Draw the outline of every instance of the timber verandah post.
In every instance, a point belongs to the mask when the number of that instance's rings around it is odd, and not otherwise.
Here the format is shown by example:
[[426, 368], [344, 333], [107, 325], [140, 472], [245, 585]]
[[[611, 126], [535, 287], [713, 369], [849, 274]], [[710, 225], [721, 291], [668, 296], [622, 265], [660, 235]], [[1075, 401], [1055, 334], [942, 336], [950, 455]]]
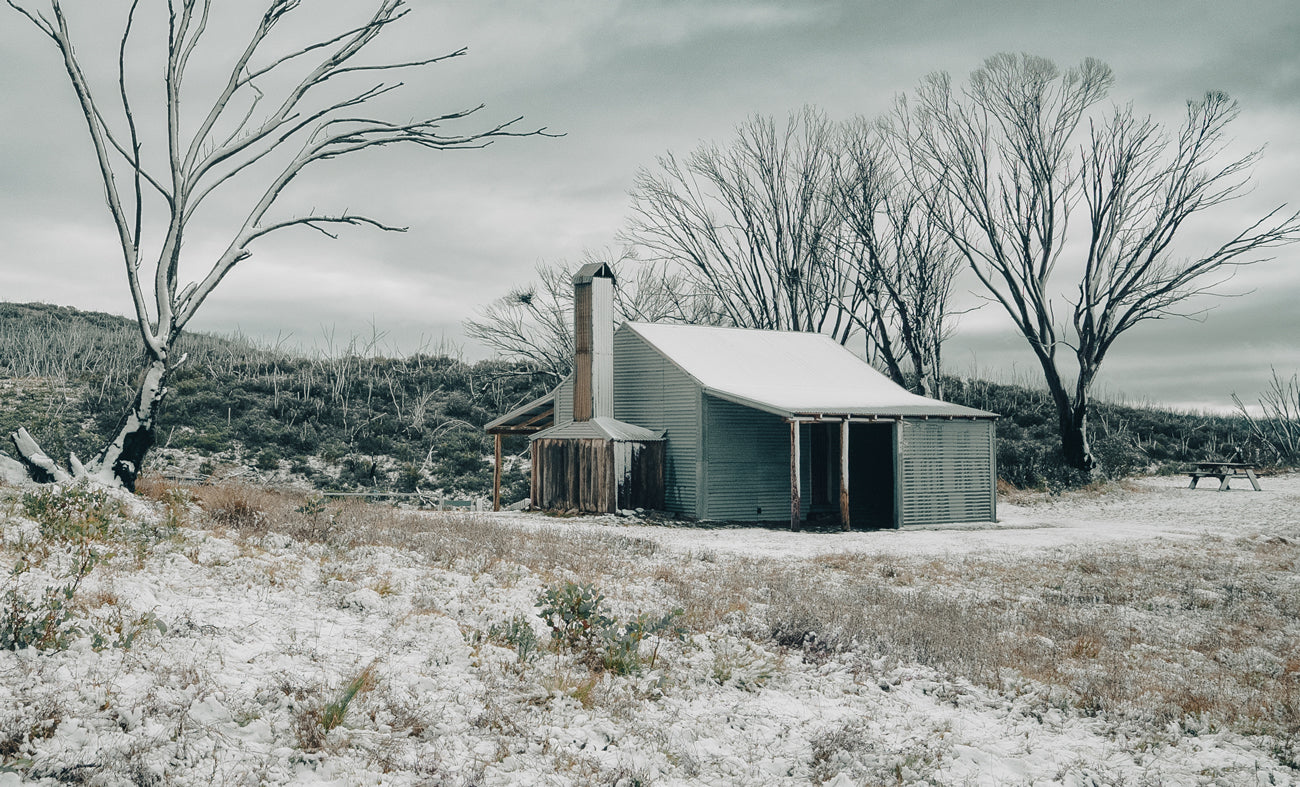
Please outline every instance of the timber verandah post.
[[[800, 436], [799, 425], [803, 418], [789, 418], [791, 442], [790, 457], [791, 508], [790, 519], [790, 529], [798, 532], [801, 528]], [[849, 482], [849, 435], [850, 417], [846, 415], [840, 422], [840, 478], [839, 501], [840, 527], [844, 531], [851, 530]], [[818, 416], [816, 420], [821, 421], [822, 417]]]
[[800, 475], [800, 447], [799, 420], [791, 418], [790, 423], [791, 446], [790, 453], [790, 481], [791, 485], [790, 498], [791, 502], [790, 517], [790, 529], [798, 532], [801, 528], [800, 516], [801, 510]]
[[500, 511], [500, 492], [502, 469], [502, 433], [494, 433], [495, 453], [493, 487], [493, 511]]
[[840, 425], [840, 481], [839, 500], [841, 529], [846, 532], [851, 530], [849, 480], [849, 448], [850, 422], [847, 414]]

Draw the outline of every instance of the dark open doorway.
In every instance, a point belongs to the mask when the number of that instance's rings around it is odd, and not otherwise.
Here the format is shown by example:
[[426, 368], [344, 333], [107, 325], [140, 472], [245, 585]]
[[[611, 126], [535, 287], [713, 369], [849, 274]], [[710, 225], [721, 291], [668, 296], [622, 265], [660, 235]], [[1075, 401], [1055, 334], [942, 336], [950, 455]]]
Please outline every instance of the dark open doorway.
[[[849, 470], [850, 522], [853, 529], [891, 528], [895, 526], [895, 492], [893, 422], [886, 421], [875, 423], [851, 423], [849, 435]], [[839, 499], [841, 468], [841, 423], [814, 423], [809, 425], [809, 467], [808, 488], [810, 521], [839, 521]]]
[[872, 423], [851, 423], [849, 437], [850, 519], [853, 529], [895, 528], [895, 494], [893, 421]]

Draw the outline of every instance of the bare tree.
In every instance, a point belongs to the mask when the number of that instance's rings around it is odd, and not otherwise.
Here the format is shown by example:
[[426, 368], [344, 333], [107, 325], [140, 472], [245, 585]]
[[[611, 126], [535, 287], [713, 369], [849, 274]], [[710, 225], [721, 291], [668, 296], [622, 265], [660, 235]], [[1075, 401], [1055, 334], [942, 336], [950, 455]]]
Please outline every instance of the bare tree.
[[1293, 463], [1300, 459], [1300, 375], [1293, 374], [1289, 380], [1283, 379], [1274, 368], [1269, 384], [1258, 400], [1260, 416], [1255, 416], [1235, 392], [1232, 399], [1254, 438], [1274, 454], [1277, 461]]
[[[1237, 104], [1219, 92], [1188, 102], [1185, 122], [1172, 136], [1152, 118], [1135, 115], [1131, 106], [1116, 106], [1092, 119], [1088, 112], [1106, 96], [1113, 81], [1111, 68], [1092, 58], [1062, 73], [1049, 59], [1001, 54], [988, 58], [959, 93], [943, 72], [925, 78], [911, 107], [904, 98], [896, 114], [917, 183], [938, 185], [948, 200], [934, 202], [931, 217], [943, 228], [994, 300], [1004, 307], [1038, 359], [1057, 409], [1064, 457], [1068, 465], [1090, 474], [1098, 469], [1087, 438], [1090, 390], [1105, 357], [1120, 335], [1142, 322], [1187, 312], [1189, 298], [1214, 292], [1235, 267], [1262, 261], [1265, 250], [1300, 240], [1300, 215], [1277, 207], [1215, 248], [1188, 256], [1172, 244], [1192, 217], [1244, 194], [1259, 151], [1224, 160], [1225, 129], [1238, 114]], [[1075, 297], [1062, 310], [1053, 296], [1051, 276], [1067, 253], [1080, 271]], [[1064, 346], [1074, 355], [1074, 369], [1063, 368], [1058, 352]], [[1082, 230], [1068, 235], [1071, 217]]]
[[946, 234], [929, 217], [927, 206], [944, 198], [931, 187], [924, 195], [913, 180], [901, 177], [897, 157], [906, 151], [896, 150], [887, 123], [858, 118], [844, 126], [843, 164], [835, 185], [836, 204], [857, 243], [849, 257], [857, 269], [855, 288], [868, 307], [851, 312], [875, 347], [877, 357], [896, 380], [903, 381], [900, 358], [904, 354], [912, 367], [914, 391], [927, 396], [941, 396], [941, 345], [950, 330], [949, 303], [954, 280], [963, 262]]
[[[552, 385], [557, 384], [571, 372], [573, 357], [573, 299], [572, 272], [567, 265], [541, 263], [536, 266], [537, 281], [516, 288], [482, 309], [479, 318], [465, 321], [466, 333], [502, 357], [526, 365]], [[587, 251], [583, 262], [602, 261], [610, 264], [619, 280], [615, 293], [615, 309], [619, 319], [644, 322], [671, 322], [693, 324], [719, 324], [718, 311], [710, 293], [699, 291], [685, 275], [664, 265], [631, 261], [626, 250], [619, 258]]]
[[[167, 36], [161, 65], [162, 99], [158, 121], [166, 141], [165, 150], [147, 157], [143, 127], [153, 116], [136, 112], [153, 96], [128, 84], [126, 57], [146, 45], [131, 38], [141, 0], [130, 1], [118, 49], [115, 90], [108, 94], [96, 92], [87, 78], [60, 1], [50, 0], [46, 11], [35, 11], [14, 0], [5, 0], [56, 45], [85, 121], [118, 239], [144, 350], [144, 367], [134, 404], [108, 445], [86, 466], [71, 456], [69, 471], [53, 462], [23, 428], [11, 437], [33, 478], [58, 480], [83, 476], [132, 488], [145, 454], [153, 444], [156, 418], [169, 373], [184, 359], [173, 354], [174, 343], [197, 310], [234, 266], [251, 256], [250, 246], [266, 236], [293, 227], [308, 227], [334, 238], [331, 228], [341, 225], [366, 225], [388, 231], [402, 231], [367, 216], [344, 212], [273, 218], [270, 208], [307, 167], [374, 148], [406, 144], [437, 150], [481, 147], [497, 137], [543, 133], [513, 131], [519, 118], [459, 135], [448, 131], [448, 125], [477, 113], [479, 106], [412, 121], [392, 122], [369, 116], [366, 106], [400, 87], [402, 83], [367, 82], [334, 98], [323, 98], [324, 87], [367, 75], [382, 79], [396, 70], [424, 67], [466, 54], [464, 49], [425, 59], [377, 64], [356, 63], [357, 56], [407, 13], [403, 0], [378, 0], [370, 18], [287, 53], [263, 50], [272, 33], [301, 8], [300, 0], [270, 0], [247, 43], [233, 52], [216, 99], [195, 117], [183, 111], [191, 59], [208, 29], [212, 0], [167, 0]], [[208, 200], [268, 168], [273, 172], [215, 260], [206, 261], [193, 281], [183, 273], [185, 240], [197, 213]], [[154, 254], [144, 244], [147, 229], [162, 239]]]
[[843, 225], [832, 203], [831, 188], [837, 164], [835, 127], [820, 113], [807, 107], [780, 129], [772, 118], [756, 116], [740, 125], [730, 146], [703, 145], [681, 161], [671, 153], [658, 158], [658, 168], [638, 171], [632, 192], [633, 216], [625, 236], [645, 259], [681, 264], [700, 289], [712, 295], [725, 321], [743, 327], [826, 332], [844, 343], [856, 326], [844, 304], [856, 309], [860, 302], [849, 267], [843, 264]]
[[524, 364], [552, 385], [558, 384], [571, 371], [574, 352], [573, 337], [573, 297], [570, 271], [561, 266], [539, 263], [536, 267], [537, 281], [511, 290], [482, 309], [479, 318], [465, 321], [466, 333], [503, 358]]

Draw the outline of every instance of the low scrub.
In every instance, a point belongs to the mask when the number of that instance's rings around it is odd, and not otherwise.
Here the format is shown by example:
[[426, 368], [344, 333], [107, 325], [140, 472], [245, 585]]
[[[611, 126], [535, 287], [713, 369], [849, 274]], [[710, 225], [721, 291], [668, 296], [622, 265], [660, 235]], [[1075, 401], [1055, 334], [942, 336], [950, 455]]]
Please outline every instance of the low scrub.
[[[640, 612], [634, 619], [621, 622], [604, 614], [605, 595], [590, 584], [582, 585], [569, 582], [545, 589], [536, 602], [542, 618], [550, 628], [552, 641], [557, 647], [575, 654], [591, 668], [619, 675], [639, 673], [644, 665], [653, 670], [661, 641], [666, 638], [683, 638], [688, 631], [678, 623], [685, 610], [678, 608], [659, 616]], [[647, 658], [641, 656], [641, 644], [648, 639], [653, 639], [655, 645]]]
[[144, 548], [158, 537], [158, 527], [129, 520], [124, 504], [102, 489], [76, 485], [67, 487], [49, 486], [20, 494], [20, 509], [39, 529], [34, 539], [21, 532], [10, 546], [15, 557], [5, 581], [0, 604], [0, 650], [34, 649], [46, 651], [66, 650], [78, 638], [88, 637], [93, 650], [111, 647], [129, 649], [140, 635], [148, 631], [166, 632], [166, 626], [151, 612], [132, 614], [115, 608], [96, 618], [88, 615], [82, 591], [84, 580], [116, 552]]
[[[80, 543], [104, 556], [85, 572], [54, 631], [103, 652], [57, 654], [58, 643], [8, 654], [0, 704], [0, 766], [28, 779], [161, 784], [221, 774], [235, 782], [284, 783], [311, 773], [351, 782], [381, 772], [390, 780], [435, 783], [716, 783], [960, 783], [953, 764], [1019, 756], [969, 730], [991, 723], [1035, 753], [1024, 780], [1093, 783], [1182, 783], [1212, 776], [1228, 783], [1255, 775], [1285, 784], [1300, 750], [1300, 531], [1287, 524], [1244, 538], [1193, 538], [1040, 552], [915, 557], [858, 553], [750, 558], [715, 549], [679, 550], [600, 521], [499, 518], [463, 513], [424, 513], [225, 483], [203, 487], [148, 482], [140, 487], [160, 503], [148, 527], [103, 499], [80, 492], [0, 502], [1, 555], [30, 559], [23, 590], [64, 586], [79, 568], [66, 560]], [[115, 595], [126, 597], [167, 596], [166, 609], [132, 608]], [[1088, 745], [1088, 763], [1051, 748]], [[25, 640], [39, 642], [40, 625], [22, 625]]]

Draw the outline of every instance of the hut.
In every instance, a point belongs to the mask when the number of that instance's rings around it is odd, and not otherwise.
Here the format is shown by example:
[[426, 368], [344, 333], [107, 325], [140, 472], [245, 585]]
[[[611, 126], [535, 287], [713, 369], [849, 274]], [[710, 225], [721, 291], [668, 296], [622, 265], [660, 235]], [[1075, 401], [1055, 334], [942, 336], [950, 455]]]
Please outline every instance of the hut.
[[574, 373], [547, 396], [489, 423], [488, 430], [515, 428], [549, 405], [551, 420], [532, 436], [534, 505], [597, 512], [630, 507], [660, 508], [684, 517], [707, 520], [787, 521], [796, 529], [809, 519], [835, 520], [843, 529], [893, 527], [996, 520], [995, 414], [916, 395], [904, 390], [830, 338], [821, 334], [627, 322], [612, 330], [612, 273], [602, 266], [586, 266], [575, 277], [577, 348]]

